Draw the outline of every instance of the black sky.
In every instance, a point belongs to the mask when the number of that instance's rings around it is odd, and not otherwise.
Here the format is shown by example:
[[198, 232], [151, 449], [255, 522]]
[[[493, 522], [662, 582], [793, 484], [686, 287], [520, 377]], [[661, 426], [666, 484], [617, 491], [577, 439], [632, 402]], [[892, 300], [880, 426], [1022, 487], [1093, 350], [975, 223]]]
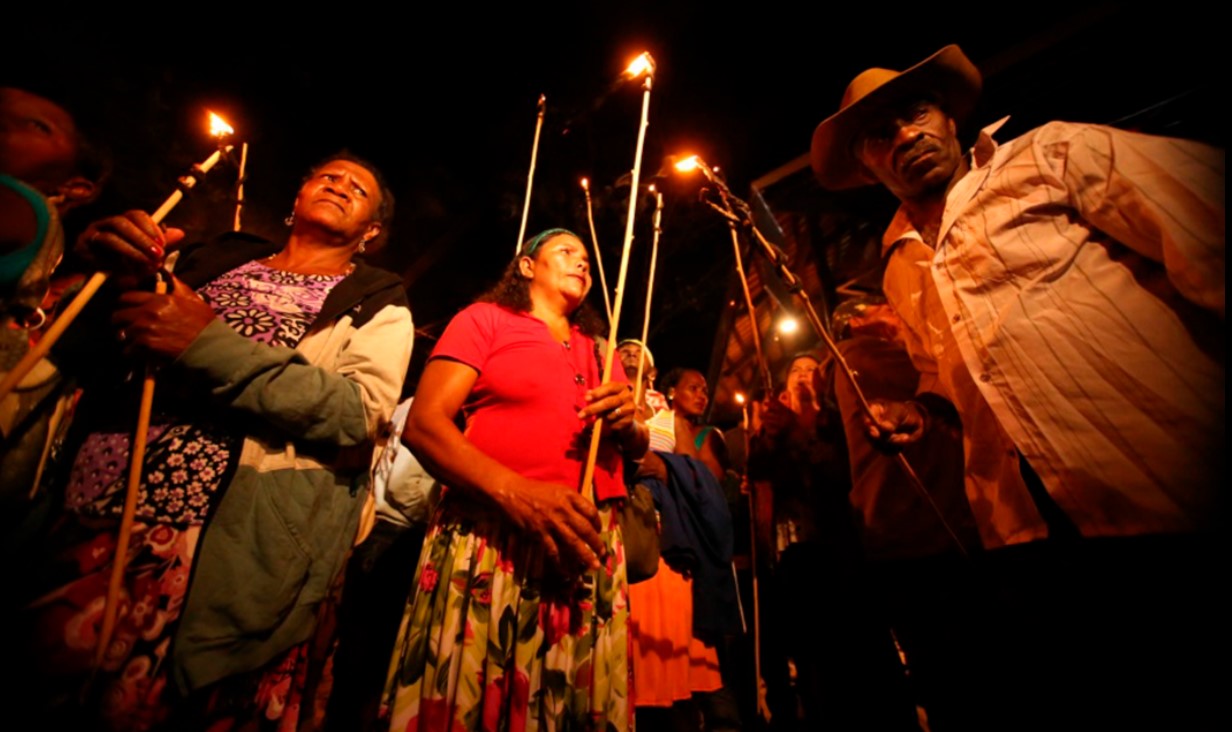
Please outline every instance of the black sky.
[[[1175, 89], [1212, 88], [1226, 61], [1215, 36], [1218, 23], [1184, 2], [1141, 11], [1119, 3], [1040, 3], [1012, 6], [933, 4], [913, 5], [762, 2], [722, 8], [715, 2], [489, 9], [475, 4], [368, 6], [362, 3], [280, 7], [228, 6], [205, 11], [182, 5], [164, 8], [161, 24], [148, 17], [63, 17], [59, 33], [31, 33], [10, 43], [8, 76], [71, 91], [114, 146], [117, 172], [101, 207], [156, 207], [184, 168], [211, 150], [202, 122], [207, 107], [225, 114], [251, 147], [245, 228], [277, 237], [303, 170], [319, 158], [345, 146], [381, 166], [398, 194], [398, 214], [390, 247], [376, 261], [405, 274], [416, 321], [426, 337], [417, 346], [418, 363], [449, 316], [497, 276], [515, 247], [539, 93], [549, 100], [528, 232], [557, 225], [587, 231], [579, 177], [593, 179], [600, 239], [610, 280], [615, 280], [628, 191], [613, 186], [631, 167], [642, 97], [634, 85], [615, 90], [604, 104], [560, 134], [564, 121], [589, 106], [636, 53], [649, 49], [658, 62], [642, 175], [654, 173], [665, 155], [690, 149], [725, 170], [734, 191], [745, 191], [753, 179], [806, 152], [813, 126], [835, 109], [847, 80], [868, 66], [906, 67], [948, 43], [958, 43], [989, 75], [983, 119], [1010, 113], [1031, 124], [1053, 116], [1108, 122]], [[698, 311], [652, 339], [662, 363], [705, 366], [715, 336], [713, 308], [725, 292], [725, 275], [707, 289], [701, 274], [727, 271], [722, 229], [684, 193], [671, 193], [664, 218], [664, 257], [656, 300], [668, 308]], [[228, 187], [235, 172], [219, 171], [172, 219], [200, 236], [229, 225]], [[644, 252], [633, 263], [625, 333], [639, 329]], [[649, 210], [638, 216], [638, 245], [649, 238]], [[678, 292], [690, 293], [683, 305], [672, 298]]]

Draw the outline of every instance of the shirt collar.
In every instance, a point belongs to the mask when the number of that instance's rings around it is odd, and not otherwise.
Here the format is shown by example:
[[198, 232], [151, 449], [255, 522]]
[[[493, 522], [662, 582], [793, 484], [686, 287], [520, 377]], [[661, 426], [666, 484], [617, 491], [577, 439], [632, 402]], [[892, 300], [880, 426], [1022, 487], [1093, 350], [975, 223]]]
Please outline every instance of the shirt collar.
[[987, 165], [996, 151], [998, 146], [993, 136], [999, 129], [1007, 123], [1010, 118], [1008, 115], [985, 127], [979, 131], [976, 141], [971, 150], [972, 168], [978, 168]]
[[[977, 139], [970, 152], [971, 164], [967, 175], [987, 165], [999, 146], [992, 136], [1011, 119], [1008, 115], [979, 130]], [[900, 205], [882, 237], [882, 258], [886, 257], [897, 243], [905, 240], [912, 239], [923, 243], [923, 239], [909, 219], [904, 208]]]

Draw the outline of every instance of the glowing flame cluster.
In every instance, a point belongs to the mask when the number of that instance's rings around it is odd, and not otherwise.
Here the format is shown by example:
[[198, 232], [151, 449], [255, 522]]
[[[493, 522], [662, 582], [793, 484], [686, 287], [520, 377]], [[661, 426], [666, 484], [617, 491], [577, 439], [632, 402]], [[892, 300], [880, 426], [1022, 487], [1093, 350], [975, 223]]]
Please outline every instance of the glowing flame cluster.
[[674, 168], [679, 172], [686, 173], [698, 170], [702, 165], [700, 158], [696, 155], [691, 155], [678, 161], [674, 164]]
[[629, 79], [636, 78], [642, 74], [653, 75], [655, 67], [654, 61], [649, 52], [643, 52], [631, 62], [624, 72]]
[[221, 138], [233, 134], [234, 130], [222, 117], [212, 112], [209, 113], [210, 125], [210, 134], [215, 137]]

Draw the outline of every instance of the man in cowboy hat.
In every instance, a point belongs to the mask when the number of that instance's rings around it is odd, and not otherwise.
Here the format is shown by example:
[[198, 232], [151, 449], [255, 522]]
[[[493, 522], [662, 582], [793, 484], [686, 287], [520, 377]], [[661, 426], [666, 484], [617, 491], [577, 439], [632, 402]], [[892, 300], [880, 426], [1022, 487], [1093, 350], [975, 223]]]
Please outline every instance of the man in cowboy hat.
[[[1074, 703], [1071, 723], [1205, 721], [1213, 696], [1204, 679], [1190, 672], [1186, 642], [1196, 642], [1216, 617], [1202, 589], [1213, 573], [1211, 540], [1221, 526], [1224, 436], [1224, 153], [1204, 145], [1092, 125], [1052, 122], [1001, 145], [991, 137], [1005, 120], [981, 130], [969, 155], [958, 144], [957, 129], [975, 107], [983, 79], [957, 46], [948, 46], [907, 70], [869, 69], [850, 82], [838, 112], [818, 125], [812, 141], [812, 165], [822, 186], [836, 190], [880, 183], [902, 203], [883, 239], [886, 270], [882, 289], [904, 322], [907, 347], [922, 376], [916, 401], [876, 404], [869, 434], [891, 448], [915, 440], [947, 411], [928, 407], [948, 400], [962, 422], [967, 493], [986, 547], [1025, 546], [1017, 598], [1029, 587], [1038, 613], [1017, 616], [1034, 630], [1022, 639], [1024, 680], [1045, 669], [1051, 678], [1032, 708], [1037, 723], [1056, 722], [1047, 712]], [[1155, 592], [1171, 594], [1167, 612], [1150, 603]], [[1095, 677], [1109, 693], [1092, 692]]]

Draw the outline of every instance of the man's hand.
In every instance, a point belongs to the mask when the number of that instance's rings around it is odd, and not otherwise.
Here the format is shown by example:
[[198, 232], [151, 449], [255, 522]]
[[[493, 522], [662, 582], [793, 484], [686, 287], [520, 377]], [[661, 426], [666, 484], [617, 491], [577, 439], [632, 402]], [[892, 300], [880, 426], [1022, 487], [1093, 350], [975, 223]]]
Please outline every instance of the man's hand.
[[866, 416], [865, 422], [870, 440], [887, 450], [896, 451], [921, 439], [928, 425], [928, 414], [919, 403], [882, 400], [874, 400], [870, 403], [871, 419]]

